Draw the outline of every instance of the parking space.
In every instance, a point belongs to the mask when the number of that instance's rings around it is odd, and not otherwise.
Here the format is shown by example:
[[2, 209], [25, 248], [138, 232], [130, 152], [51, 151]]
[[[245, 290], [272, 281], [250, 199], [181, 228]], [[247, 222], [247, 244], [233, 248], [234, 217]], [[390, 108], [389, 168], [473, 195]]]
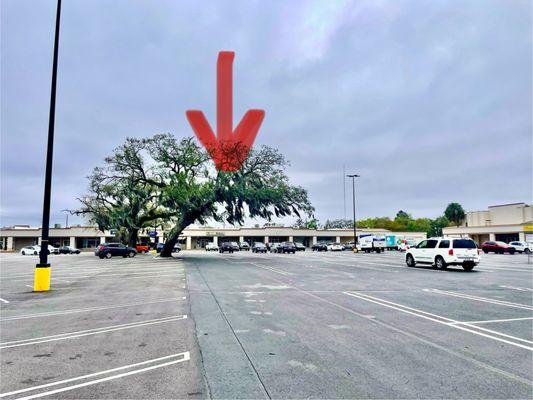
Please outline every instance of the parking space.
[[248, 252], [224, 254], [189, 250], [172, 259], [162, 259], [150, 254], [128, 259], [100, 260], [90, 254], [51, 257], [53, 292], [36, 294], [31, 291], [35, 258], [9, 254], [1, 254], [1, 359], [2, 377], [0, 397], [11, 398], [196, 398], [361, 398], [531, 398], [532, 383], [533, 266], [525, 255], [484, 255], [481, 264], [469, 273], [458, 267], [444, 271], [426, 267], [407, 268], [400, 253], [365, 254], [339, 253], [255, 254]]
[[190, 319], [183, 263], [179, 260], [156, 260], [150, 255], [129, 259], [99, 260], [91, 254], [51, 256], [53, 292], [32, 294], [33, 269], [36, 258], [2, 254], [1, 297], [10, 303], [2, 303], [0, 352], [2, 365], [1, 397], [9, 398], [36, 398], [40, 397], [61, 398], [97, 398], [200, 397], [204, 395], [193, 324]]

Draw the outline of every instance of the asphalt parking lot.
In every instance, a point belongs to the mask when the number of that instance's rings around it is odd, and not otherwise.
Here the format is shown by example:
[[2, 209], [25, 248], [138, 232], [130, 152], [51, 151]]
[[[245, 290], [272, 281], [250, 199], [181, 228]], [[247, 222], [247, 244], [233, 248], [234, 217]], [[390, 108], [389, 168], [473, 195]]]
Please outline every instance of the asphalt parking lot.
[[244, 252], [224, 255], [191, 250], [171, 259], [161, 259], [151, 254], [129, 259], [100, 260], [91, 254], [52, 256], [52, 292], [34, 294], [31, 288], [36, 257], [1, 253], [0, 397], [5, 398], [435, 398], [532, 398], [533, 304], [533, 266], [526, 255], [483, 255], [481, 264], [470, 273], [455, 267], [443, 272], [429, 267], [406, 268], [400, 253], [368, 254], [337, 253], [255, 254]]

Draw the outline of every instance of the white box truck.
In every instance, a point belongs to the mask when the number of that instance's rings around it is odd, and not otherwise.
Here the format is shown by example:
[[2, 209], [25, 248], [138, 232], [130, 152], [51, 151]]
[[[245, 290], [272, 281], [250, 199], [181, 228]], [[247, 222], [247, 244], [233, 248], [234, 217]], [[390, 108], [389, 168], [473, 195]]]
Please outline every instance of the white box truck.
[[377, 236], [372, 234], [366, 234], [358, 237], [358, 242], [357, 247], [358, 251], [363, 251], [368, 253], [373, 252], [381, 253], [385, 250], [386, 246], [386, 242], [385, 237], [381, 236]]

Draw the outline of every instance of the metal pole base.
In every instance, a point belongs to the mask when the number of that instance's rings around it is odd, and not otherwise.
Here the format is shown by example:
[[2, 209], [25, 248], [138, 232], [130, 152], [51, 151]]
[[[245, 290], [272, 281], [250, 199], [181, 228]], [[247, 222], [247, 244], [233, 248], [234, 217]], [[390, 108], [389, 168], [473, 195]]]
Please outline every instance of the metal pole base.
[[50, 290], [51, 275], [51, 268], [50, 264], [37, 264], [35, 269], [34, 276], [34, 284], [33, 288], [34, 292], [41, 292]]

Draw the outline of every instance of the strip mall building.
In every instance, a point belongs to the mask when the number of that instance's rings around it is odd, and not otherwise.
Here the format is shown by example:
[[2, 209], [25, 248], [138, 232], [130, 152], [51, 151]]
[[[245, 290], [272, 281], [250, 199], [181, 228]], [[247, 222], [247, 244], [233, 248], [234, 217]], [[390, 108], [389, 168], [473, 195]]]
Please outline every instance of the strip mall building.
[[448, 227], [443, 229], [444, 235], [454, 235], [469, 236], [479, 244], [485, 241], [502, 241], [508, 243], [512, 241], [525, 241], [533, 243], [533, 205], [529, 205], [525, 203], [514, 203], [508, 204], [489, 206], [487, 210], [467, 212], [465, 220], [460, 226], [454, 227]]
[[[245, 241], [249, 243], [257, 242], [272, 243], [286, 241], [300, 242], [308, 247], [320, 241], [328, 241], [345, 243], [353, 241], [353, 231], [348, 229], [297, 229], [289, 227], [270, 227], [259, 228], [224, 228], [192, 227], [185, 230], [180, 240], [185, 249], [195, 249], [204, 248], [206, 244], [212, 242], [216, 244], [228, 241], [241, 242]], [[55, 246], [67, 245], [81, 249], [93, 249], [100, 243], [116, 241], [110, 232], [103, 232], [92, 226], [74, 226], [66, 228], [50, 228], [50, 243]], [[17, 251], [26, 246], [40, 243], [41, 229], [27, 226], [14, 226], [0, 229], [0, 248], [4, 251]], [[425, 232], [391, 232], [385, 229], [358, 229], [357, 235], [368, 233], [384, 236], [392, 234], [399, 237], [411, 239], [418, 241], [427, 237]], [[139, 239], [141, 243], [164, 242], [165, 238], [164, 232], [158, 231], [156, 237], [152, 234], [141, 234]]]

